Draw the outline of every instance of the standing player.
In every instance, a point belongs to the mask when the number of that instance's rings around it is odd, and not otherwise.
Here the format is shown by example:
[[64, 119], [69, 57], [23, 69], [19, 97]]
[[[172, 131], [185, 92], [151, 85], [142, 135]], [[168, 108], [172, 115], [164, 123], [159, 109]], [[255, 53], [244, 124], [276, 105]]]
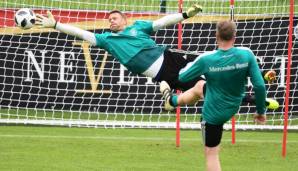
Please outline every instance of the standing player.
[[[219, 145], [221, 140], [223, 128], [223, 124], [231, 118], [238, 110], [242, 100], [248, 78], [250, 75], [256, 98], [256, 104], [257, 114], [255, 114], [254, 118], [257, 123], [264, 124], [266, 120], [265, 111], [265, 101], [266, 93], [264, 81], [254, 55], [250, 49], [242, 47], [234, 47], [234, 45], [236, 34], [236, 26], [234, 22], [230, 21], [222, 21], [217, 24], [216, 37], [218, 46], [217, 50], [203, 54], [193, 62], [189, 64], [179, 72], [179, 81], [184, 82], [190, 81], [200, 75], [205, 75], [206, 79], [206, 91], [203, 108], [201, 125], [202, 127], [203, 140], [205, 147], [206, 166], [208, 171], [220, 171], [221, 169], [219, 158]], [[165, 82], [162, 82], [160, 86], [162, 93], [166, 96], [166, 100], [170, 99], [173, 103], [177, 103], [178, 98], [192, 98], [192, 94], [188, 92], [185, 94], [183, 93], [175, 98], [169, 98], [169, 88]]]
[[[190, 81], [182, 82], [178, 80], [178, 75], [181, 68], [185, 67], [187, 63], [191, 62], [195, 58], [184, 58], [185, 54], [176, 52], [164, 46], [157, 45], [150, 37], [151, 33], [167, 26], [175, 24], [195, 15], [202, 11], [202, 7], [196, 4], [195, 4], [186, 11], [187, 12], [168, 15], [154, 21], [136, 21], [132, 26], [127, 26], [127, 20], [125, 14], [117, 10], [111, 11], [109, 15], [110, 28], [111, 32], [106, 32], [102, 34], [96, 34], [65, 24], [56, 21], [50, 11], [47, 18], [37, 13], [36, 25], [37, 24], [47, 28], [53, 28], [60, 31], [80, 38], [88, 42], [92, 45], [97, 46], [107, 51], [131, 72], [153, 78], [155, 81], [159, 82], [163, 80], [168, 82], [173, 89], [180, 89], [184, 91], [190, 89], [197, 83], [203, 85], [205, 82], [204, 78], [199, 76]], [[195, 94], [203, 95], [203, 89], [195, 89]], [[249, 97], [244, 100], [254, 100]]]

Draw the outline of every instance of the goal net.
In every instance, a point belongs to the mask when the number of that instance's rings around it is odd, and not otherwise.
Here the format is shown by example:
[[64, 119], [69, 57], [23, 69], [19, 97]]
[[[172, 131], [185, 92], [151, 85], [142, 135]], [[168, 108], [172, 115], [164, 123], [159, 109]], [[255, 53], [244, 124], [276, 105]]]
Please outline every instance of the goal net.
[[[69, 24], [97, 33], [108, 31], [109, 25], [107, 18], [110, 10], [117, 9], [123, 11], [127, 16], [130, 25], [136, 20], [155, 20], [167, 14], [177, 13], [178, 9], [177, 0], [107, 0], [103, 1], [93, 0], [84, 1], [80, 0], [75, 1], [45, 0], [6, 0], [0, 2], [0, 123], [12, 123], [90, 127], [158, 128], [175, 128], [176, 113], [163, 111], [163, 103], [158, 86], [152, 79], [130, 73], [109, 54], [104, 51], [72, 36], [50, 29], [33, 28], [28, 30], [21, 30], [14, 25], [14, 13], [21, 8], [31, 8], [36, 13], [45, 14], [49, 9], [58, 21]], [[239, 113], [235, 115], [237, 128], [248, 129], [282, 129], [285, 107], [286, 77], [288, 53], [289, 29], [289, 0], [235, 0], [234, 14], [238, 29], [236, 46], [243, 46], [251, 48], [257, 57], [262, 70], [267, 71], [273, 68], [277, 73], [277, 81], [271, 85], [266, 85], [268, 97], [276, 99], [280, 104], [280, 108], [274, 111], [267, 110], [268, 122], [263, 126], [257, 126], [252, 121], [252, 116], [255, 112], [255, 106], [250, 104], [242, 104]], [[215, 34], [215, 26], [217, 21], [230, 18], [230, 0], [185, 0], [182, 5], [185, 10], [194, 3], [200, 3], [204, 8], [203, 13], [183, 22], [182, 27], [182, 49], [190, 53], [198, 54], [216, 49]], [[289, 129], [298, 129], [298, 98], [297, 87], [298, 43], [293, 43], [290, 81], [289, 116]], [[186, 106], [181, 108], [181, 128], [195, 129], [200, 127], [199, 123], [202, 109], [202, 101], [194, 106]], [[159, 44], [167, 45], [172, 48], [178, 48], [178, 26], [174, 25], [158, 31], [151, 36]], [[294, 27], [298, 21], [294, 17]], [[249, 88], [247, 93], [253, 93]], [[294, 42], [298, 39], [293, 36]], [[228, 129], [230, 124], [225, 124]], [[297, 15], [297, 5], [295, 13]]]

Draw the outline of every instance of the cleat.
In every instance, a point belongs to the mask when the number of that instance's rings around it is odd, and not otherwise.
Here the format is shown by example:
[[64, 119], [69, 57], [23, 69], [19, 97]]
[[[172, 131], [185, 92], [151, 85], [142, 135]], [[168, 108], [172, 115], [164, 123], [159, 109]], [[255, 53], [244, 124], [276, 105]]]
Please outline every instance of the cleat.
[[264, 76], [264, 79], [270, 84], [272, 84], [276, 79], [276, 72], [274, 70], [270, 70], [267, 72], [266, 73]]
[[202, 6], [198, 4], [195, 4], [191, 6], [195, 9], [195, 11], [199, 12], [203, 12], [203, 7]]
[[266, 105], [267, 109], [269, 109], [274, 110], [279, 108], [279, 105], [278, 101], [275, 100], [271, 98], [266, 98]]
[[165, 110], [170, 111], [172, 111], [176, 108], [170, 104], [170, 100], [172, 95], [170, 86], [168, 84], [166, 81], [161, 81], [160, 86], [160, 92], [161, 92], [163, 96], [162, 98], [163, 98], [165, 102], [164, 106]]

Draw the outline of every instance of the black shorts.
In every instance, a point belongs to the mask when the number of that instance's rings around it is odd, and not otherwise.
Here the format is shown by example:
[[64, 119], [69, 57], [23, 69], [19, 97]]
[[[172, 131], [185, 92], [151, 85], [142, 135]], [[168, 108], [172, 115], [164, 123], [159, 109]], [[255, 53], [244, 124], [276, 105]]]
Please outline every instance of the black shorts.
[[210, 124], [205, 121], [201, 121], [202, 133], [203, 142], [205, 146], [210, 147], [215, 147], [220, 144], [222, 136], [223, 130], [223, 125], [214, 125]]
[[171, 49], [167, 49], [164, 53], [164, 60], [161, 68], [155, 79], [155, 81], [159, 82], [164, 80], [165, 81], [169, 84], [172, 89], [179, 89], [184, 91], [189, 89], [193, 87], [199, 80], [205, 80], [204, 78], [200, 77], [200, 76], [193, 80], [185, 83], [180, 82], [178, 79], [179, 75], [179, 71], [187, 65], [187, 63], [194, 61], [195, 59], [198, 55], [187, 54], [180, 52], [175, 51], [171, 51]]

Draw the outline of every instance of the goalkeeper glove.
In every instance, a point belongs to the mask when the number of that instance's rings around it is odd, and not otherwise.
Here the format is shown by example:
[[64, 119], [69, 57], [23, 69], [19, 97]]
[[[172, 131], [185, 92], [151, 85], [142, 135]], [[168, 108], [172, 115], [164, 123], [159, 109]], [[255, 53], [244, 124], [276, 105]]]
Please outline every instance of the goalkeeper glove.
[[185, 12], [183, 16], [185, 17], [183, 18], [189, 18], [195, 16], [197, 13], [202, 12], [202, 6], [201, 6], [198, 4], [193, 4], [192, 7], [191, 7]]
[[57, 21], [54, 18], [54, 17], [50, 11], [47, 11], [47, 13], [48, 17], [42, 16], [44, 15], [36, 14], [36, 24], [39, 25], [44, 28], [56, 28]]
[[267, 74], [264, 75], [264, 79], [268, 81], [269, 84], [272, 84], [276, 79], [276, 72], [273, 70], [271, 70], [265, 73]]

